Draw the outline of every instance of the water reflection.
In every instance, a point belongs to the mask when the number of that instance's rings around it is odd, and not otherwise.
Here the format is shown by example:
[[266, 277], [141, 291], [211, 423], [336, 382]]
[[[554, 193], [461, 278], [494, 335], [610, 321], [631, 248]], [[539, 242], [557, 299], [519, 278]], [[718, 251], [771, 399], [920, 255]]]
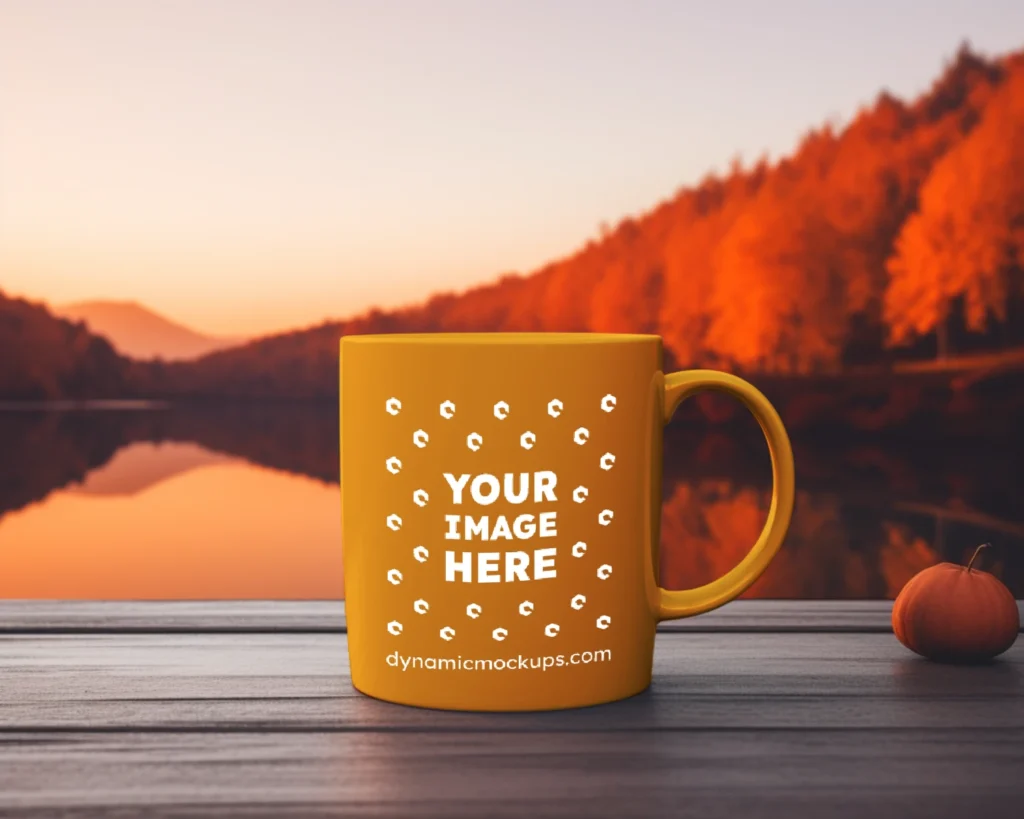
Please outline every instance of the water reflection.
[[42, 502], [8, 514], [0, 523], [0, 597], [126, 599], [325, 598], [342, 597], [341, 532], [336, 487], [317, 480], [257, 466], [189, 444], [132, 443], [116, 454], [109, 464], [89, 474], [81, 485], [53, 492]]
[[[342, 595], [336, 416], [333, 408], [303, 405], [0, 413], [0, 596], [67, 598], [336, 598]], [[799, 492], [791, 533], [781, 554], [747, 596], [802, 598], [889, 598], [919, 569], [943, 559], [961, 560], [983, 539], [999, 544], [989, 568], [1001, 575], [1018, 597], [1024, 596], [1024, 515], [1017, 505], [1024, 482], [1017, 472], [1022, 442], [938, 446], [901, 437], [854, 440], [833, 436], [828, 440], [795, 440]], [[708, 581], [736, 563], [757, 535], [768, 509], [770, 476], [764, 445], [755, 426], [742, 421], [725, 433], [674, 423], [666, 438], [662, 555], [662, 584], [677, 589]]]
[[209, 450], [195, 443], [175, 442], [156, 443], [148, 442], [136, 442], [118, 450], [105, 465], [88, 473], [82, 481], [71, 485], [66, 491], [77, 494], [90, 495], [116, 495], [129, 496], [141, 493], [162, 482], [203, 467], [237, 462], [236, 458]]

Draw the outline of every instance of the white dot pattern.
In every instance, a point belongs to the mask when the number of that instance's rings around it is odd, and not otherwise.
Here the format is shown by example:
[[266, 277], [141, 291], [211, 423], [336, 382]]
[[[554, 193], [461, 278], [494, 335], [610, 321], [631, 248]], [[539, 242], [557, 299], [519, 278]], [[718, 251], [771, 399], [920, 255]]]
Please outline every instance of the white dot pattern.
[[[538, 435], [530, 429], [520, 433], [519, 443], [522, 449], [529, 450], [538, 445]], [[493, 404], [493, 416], [502, 422], [510, 416], [512, 408], [508, 402], [500, 400]], [[556, 420], [565, 412], [565, 404], [555, 397], [547, 403], [547, 414]], [[454, 419], [456, 412], [456, 403], [448, 398], [439, 405], [439, 415], [446, 420]], [[480, 432], [472, 431], [466, 437], [466, 447], [472, 451], [479, 451], [485, 442]], [[412, 433], [412, 444], [419, 449], [425, 448], [430, 441], [430, 434], [422, 428]], [[573, 440], [580, 447], [590, 442], [591, 434], [587, 427], [581, 425], [573, 431]], [[399, 455], [393, 455], [384, 462], [388, 472], [397, 476], [402, 470], [403, 464]], [[398, 416], [402, 409], [402, 401], [394, 396], [385, 401], [385, 411], [392, 416]], [[413, 602], [412, 607], [416, 615], [426, 616], [431, 612], [430, 602], [420, 597]], [[412, 492], [413, 503], [421, 508], [427, 506], [430, 499], [427, 490], [420, 488]], [[617, 406], [617, 397], [610, 393], [602, 397], [599, 408], [606, 413], [612, 412]], [[610, 471], [616, 463], [616, 455], [606, 451], [599, 459], [599, 468], [604, 471]], [[423, 564], [429, 560], [429, 551], [426, 546], [418, 545], [411, 550], [414, 561]], [[386, 517], [387, 529], [397, 532], [403, 527], [403, 518], [394, 512]], [[387, 572], [387, 582], [395, 586], [401, 585], [405, 579], [401, 569], [393, 568]], [[478, 603], [469, 603], [466, 607], [466, 615], [472, 621], [478, 620], [483, 614], [483, 607]], [[572, 491], [574, 503], [583, 503], [589, 498], [590, 488], [580, 485]], [[573, 558], [584, 559], [588, 551], [588, 543], [578, 540], [571, 548]], [[449, 642], [456, 638], [456, 628], [445, 624], [438, 631], [439, 639]], [[575, 594], [569, 602], [571, 609], [580, 612], [587, 604], [586, 594]], [[614, 518], [614, 510], [605, 507], [598, 513], [598, 523], [608, 527]], [[535, 606], [531, 600], [523, 600], [518, 607], [518, 613], [525, 618], [534, 614]], [[391, 620], [386, 627], [389, 634], [396, 636], [403, 634], [404, 626], [400, 620]], [[492, 639], [501, 642], [509, 637], [509, 629], [503, 626], [494, 628], [491, 632]], [[606, 562], [597, 568], [596, 575], [600, 580], [607, 580], [612, 574], [612, 566]], [[557, 623], [551, 622], [544, 626], [543, 633], [550, 638], [558, 636], [562, 627]], [[611, 616], [601, 615], [594, 620], [596, 629], [607, 630], [611, 625]]]

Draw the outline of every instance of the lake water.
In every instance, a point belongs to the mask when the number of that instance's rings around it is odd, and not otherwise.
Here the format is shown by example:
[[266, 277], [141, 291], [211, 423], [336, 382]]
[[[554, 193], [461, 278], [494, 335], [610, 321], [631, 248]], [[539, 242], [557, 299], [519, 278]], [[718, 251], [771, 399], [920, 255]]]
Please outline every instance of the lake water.
[[[332, 407], [108, 407], [0, 411], [0, 598], [199, 599], [221, 598], [329, 599], [344, 597], [336, 415]], [[993, 542], [983, 566], [1001, 576], [1018, 598], [1024, 594], [1024, 475], [1018, 467], [1024, 441], [950, 443], [915, 439], [904, 433], [856, 438], [838, 433], [809, 441], [795, 435], [798, 499], [790, 534], [780, 555], [747, 596], [789, 598], [892, 598], [915, 572], [942, 560], [964, 561], [979, 542]], [[764, 523], [771, 478], [766, 449], [752, 421], [726, 431], [676, 421], [666, 436], [661, 578], [665, 587], [682, 588], [706, 582], [737, 563]]]

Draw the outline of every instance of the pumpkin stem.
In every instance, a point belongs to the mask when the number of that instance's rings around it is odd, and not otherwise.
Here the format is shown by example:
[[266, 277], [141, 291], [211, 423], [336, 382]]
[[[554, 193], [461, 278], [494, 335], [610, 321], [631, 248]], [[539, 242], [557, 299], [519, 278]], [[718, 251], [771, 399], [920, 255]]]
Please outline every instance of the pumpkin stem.
[[991, 547], [991, 543], [983, 543], [977, 547], [972, 556], [969, 562], [966, 567], [966, 571], [969, 573], [971, 570], [973, 565], [981, 552], [985, 549]]

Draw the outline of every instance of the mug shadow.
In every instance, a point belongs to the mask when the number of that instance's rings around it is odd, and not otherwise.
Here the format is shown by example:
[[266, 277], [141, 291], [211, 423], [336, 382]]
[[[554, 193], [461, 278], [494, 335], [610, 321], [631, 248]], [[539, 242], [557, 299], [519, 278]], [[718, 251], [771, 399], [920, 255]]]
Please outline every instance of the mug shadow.
[[[649, 733], [666, 704], [650, 688], [624, 700], [567, 710], [510, 712], [467, 712], [421, 708], [376, 700], [360, 694], [345, 717], [360, 729], [340, 732], [331, 739], [339, 761], [339, 781], [354, 780], [367, 804], [427, 804], [440, 793], [459, 792], [464, 799], [480, 799], [478, 816], [489, 815], [486, 806], [504, 804], [507, 816], [534, 816], [540, 807], [572, 799], [580, 815], [632, 815], [631, 806], [643, 801], [652, 767], [673, 769], [679, 764], [679, 743], [652, 743]], [[366, 772], [353, 773], [352, 762]], [[327, 786], [340, 789], [337, 782]]]
[[401, 732], [408, 731], [427, 731], [439, 733], [454, 733], [495, 732], [504, 733], [646, 731], [656, 727], [660, 709], [657, 694], [650, 687], [632, 696], [611, 702], [560, 710], [511, 711], [465, 711], [431, 708], [394, 703], [373, 698], [354, 689], [353, 718], [357, 724], [369, 724], [380, 730]]

